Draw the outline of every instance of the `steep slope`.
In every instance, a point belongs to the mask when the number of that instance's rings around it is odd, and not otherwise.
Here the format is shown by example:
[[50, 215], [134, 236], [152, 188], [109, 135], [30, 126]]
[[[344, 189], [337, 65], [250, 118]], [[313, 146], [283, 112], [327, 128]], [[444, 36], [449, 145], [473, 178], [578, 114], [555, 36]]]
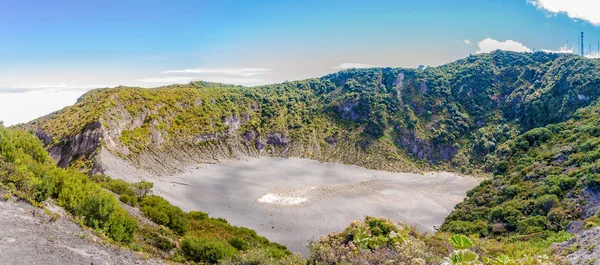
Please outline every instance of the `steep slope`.
[[120, 248], [100, 243], [104, 242], [90, 231], [83, 229], [67, 218], [59, 218], [54, 220], [52, 216], [46, 215], [43, 211], [24, 202], [8, 200], [0, 200], [0, 238], [3, 238], [0, 242], [0, 259], [5, 265], [32, 264], [47, 264], [52, 265], [75, 264], [165, 264], [160, 261], [138, 256], [128, 249]]
[[600, 95], [600, 62], [568, 54], [496, 52], [472, 56], [449, 64], [424, 70], [383, 68], [351, 69], [319, 78], [258, 87], [247, 88], [202, 82], [151, 89], [125, 87], [95, 90], [84, 95], [75, 105], [22, 126], [37, 134], [47, 145], [52, 156], [63, 166], [71, 165], [88, 170], [92, 173], [102, 172], [101, 163], [97, 158], [101, 148], [129, 160], [138, 167], [159, 175], [177, 171], [191, 164], [221, 159], [263, 155], [304, 157], [324, 161], [359, 165], [369, 168], [396, 171], [418, 170], [428, 168], [447, 168], [475, 174], [486, 165], [486, 156], [509, 138], [529, 129], [567, 120], [577, 109], [588, 105]]
[[[0, 225], [8, 226], [17, 222], [24, 231], [13, 231], [3, 229], [3, 235], [14, 242], [17, 247], [1, 248], [10, 255], [17, 255], [20, 247], [30, 247], [41, 252], [42, 256], [16, 257], [15, 262], [35, 261], [46, 258], [43, 264], [52, 264], [56, 257], [44, 251], [61, 251], [56, 262], [77, 263], [98, 260], [98, 257], [81, 257], [81, 251], [88, 251], [92, 254], [107, 255], [107, 248], [99, 248], [92, 244], [73, 249], [79, 236], [71, 233], [80, 231], [71, 220], [87, 230], [93, 230], [96, 236], [89, 240], [100, 239], [103, 244], [110, 243], [159, 258], [179, 262], [191, 261], [215, 263], [216, 259], [239, 258], [248, 252], [265, 259], [275, 259], [296, 258], [283, 246], [269, 241], [250, 229], [232, 226], [224, 219], [210, 217], [207, 213], [197, 211], [185, 212], [160, 197], [150, 194], [152, 184], [147, 182], [131, 183], [112, 179], [100, 174], [91, 177], [75, 170], [59, 168], [44, 149], [42, 143], [33, 135], [23, 131], [5, 128], [0, 123], [0, 192], [2, 200], [11, 200], [14, 196], [42, 209], [34, 211], [38, 218], [23, 217], [23, 211], [4, 202], [0, 203], [3, 216], [0, 220]], [[58, 245], [64, 242], [64, 246], [45, 244], [44, 240], [50, 240], [57, 235]], [[34, 243], [12, 238], [19, 235], [41, 242]], [[58, 215], [48, 209], [62, 210], [54, 204], [65, 209], [65, 214]], [[122, 258], [123, 263], [136, 261], [136, 256]], [[36, 214], [42, 210], [48, 215]], [[51, 224], [40, 227], [45, 221]], [[26, 203], [19, 202], [24, 207], [28, 207]], [[67, 252], [77, 252], [73, 256]], [[6, 262], [14, 262], [12, 257]], [[111, 250], [110, 254], [120, 253]], [[129, 251], [122, 252], [130, 256]]]
[[577, 232], [586, 227], [600, 225], [600, 103], [577, 111], [569, 121], [533, 129], [500, 145], [495, 153], [494, 177], [481, 183], [481, 185], [469, 192], [466, 200], [457, 207], [447, 219], [442, 229], [447, 231], [485, 235], [503, 235], [514, 232], [525, 235], [567, 230]]

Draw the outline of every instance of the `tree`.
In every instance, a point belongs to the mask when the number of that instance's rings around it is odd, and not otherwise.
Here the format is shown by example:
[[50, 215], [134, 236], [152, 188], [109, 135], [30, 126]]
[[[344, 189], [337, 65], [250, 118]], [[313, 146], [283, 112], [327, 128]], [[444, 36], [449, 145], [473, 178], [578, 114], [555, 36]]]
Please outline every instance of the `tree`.
[[143, 198], [149, 194], [150, 194], [152, 187], [153, 189], [153, 184], [152, 182], [142, 181], [140, 182], [139, 182], [131, 184], [131, 187], [138, 198]]

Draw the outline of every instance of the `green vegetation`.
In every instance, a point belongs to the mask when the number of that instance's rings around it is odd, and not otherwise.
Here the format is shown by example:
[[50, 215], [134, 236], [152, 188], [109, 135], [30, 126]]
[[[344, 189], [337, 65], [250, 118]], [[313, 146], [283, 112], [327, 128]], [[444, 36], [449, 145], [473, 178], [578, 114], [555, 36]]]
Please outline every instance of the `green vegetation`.
[[217, 240], [200, 239], [192, 237], [188, 238], [184, 238], [182, 241], [182, 250], [185, 255], [191, 260], [196, 261], [205, 261], [209, 263], [214, 264], [223, 259], [228, 258], [234, 255], [235, 249], [229, 245]]
[[[186, 153], [202, 153], [211, 158], [229, 157], [236, 153], [227, 148], [232, 140], [241, 140], [244, 147], [237, 151], [255, 154], [264, 147], [273, 155], [300, 156], [323, 161], [340, 162], [378, 169], [395, 171], [400, 170], [447, 169], [472, 174], [485, 174], [498, 148], [509, 139], [529, 130], [569, 120], [578, 109], [589, 105], [600, 96], [600, 62], [569, 54], [496, 52], [480, 54], [438, 67], [430, 67], [423, 70], [390, 68], [350, 69], [319, 78], [250, 88], [202, 82], [148, 89], [124, 87], [94, 90], [84, 95], [75, 105], [21, 127], [42, 135], [46, 144], [69, 143], [74, 135], [99, 126], [110, 133], [110, 150], [147, 169], [153, 169], [162, 165], [146, 165], [140, 156], [159, 153], [161, 158], [179, 159], [171, 150], [180, 150]], [[547, 131], [533, 131], [528, 135], [523, 135], [522, 141], [514, 143], [515, 147], [534, 146], [549, 136]], [[93, 157], [93, 149], [72, 158], [71, 165]]]
[[[149, 195], [153, 184], [148, 182], [141, 182], [130, 184], [121, 180], [115, 180], [103, 175], [90, 176], [75, 170], [58, 168], [35, 136], [23, 131], [0, 127], [0, 190], [11, 192], [3, 194], [3, 198], [11, 198], [10, 193], [39, 207], [44, 207], [41, 203], [52, 200], [76, 217], [80, 223], [105, 235], [112, 242], [167, 259], [179, 261], [178, 257], [185, 256], [191, 261], [214, 263], [221, 259], [228, 258], [242, 259], [248, 251], [253, 257], [265, 260], [287, 258], [291, 253], [283, 246], [270, 242], [266, 238], [258, 236], [255, 231], [230, 225], [221, 219], [211, 218], [206, 213], [200, 212], [187, 213], [158, 196]], [[132, 217], [121, 205], [116, 196], [122, 201], [132, 206], [139, 205], [141, 212], [161, 227], [150, 226]]]
[[[439, 264], [458, 265], [479, 264], [494, 265], [501, 264], [506, 265], [521, 264], [525, 265], [548, 264], [563, 264], [566, 260], [558, 256], [547, 255], [548, 245], [517, 245], [489, 239], [470, 238], [461, 234], [450, 235], [445, 233], [438, 233], [434, 235], [421, 235], [415, 229], [405, 225], [396, 225], [391, 220], [383, 218], [366, 217], [364, 221], [355, 221], [341, 233], [333, 233], [314, 242], [310, 245], [310, 256], [307, 260], [307, 264]], [[514, 248], [519, 248], [522, 252], [513, 252]]]
[[73, 215], [80, 218], [86, 226], [101, 231], [114, 241], [124, 243], [131, 242], [138, 228], [136, 221], [126, 211], [120, 207], [119, 202], [114, 196], [91, 181], [87, 175], [73, 170], [64, 170], [57, 167], [44, 149], [40, 141], [32, 135], [26, 132], [8, 129], [0, 127], [0, 188], [11, 192], [18, 197], [37, 205], [51, 198]]
[[586, 219], [588, 223], [598, 223], [594, 217], [599, 205], [594, 204], [594, 200], [588, 200], [586, 196], [598, 196], [600, 192], [598, 178], [600, 171], [600, 157], [597, 146], [600, 142], [600, 134], [598, 130], [600, 123], [600, 105], [596, 104], [577, 111], [572, 119], [564, 122], [533, 129], [500, 145], [494, 154], [496, 163], [489, 166], [494, 172], [494, 177], [481, 183], [478, 187], [469, 192], [468, 196], [447, 219], [442, 229], [447, 231], [488, 236], [503, 236], [514, 233], [544, 238], [553, 233], [566, 230], [572, 221]]
[[[228, 158], [240, 153], [250, 155], [296, 156], [319, 160], [345, 163], [383, 170], [449, 170], [486, 177], [448, 217], [441, 228], [443, 233], [405, 245], [402, 234], [411, 231], [377, 219], [371, 219], [353, 225], [343, 232], [318, 241], [312, 246], [311, 259], [314, 263], [332, 264], [354, 260], [378, 262], [382, 257], [420, 264], [421, 260], [410, 261], [404, 252], [431, 262], [430, 256], [440, 259], [452, 250], [439, 248], [451, 234], [465, 234], [478, 248], [468, 248], [479, 256], [474, 260], [459, 243], [464, 237], [456, 237], [458, 253], [448, 261], [455, 264], [511, 264], [511, 260], [526, 264], [542, 255], [550, 255], [549, 246], [570, 237], [565, 231], [575, 221], [582, 222], [586, 228], [600, 225], [599, 209], [600, 187], [600, 61], [569, 54], [496, 52], [479, 54], [441, 66], [422, 69], [377, 68], [346, 70], [319, 78], [250, 88], [201, 82], [150, 89], [124, 87], [94, 90], [84, 95], [75, 105], [19, 127], [30, 131], [42, 139], [48, 148], [68, 148], [82, 139], [94, 139], [93, 135], [102, 135], [93, 148], [79, 152], [59, 164], [92, 173], [95, 153], [103, 147], [142, 168], [162, 172], [170, 171], [168, 159], [184, 163], [187, 154], [204, 159]], [[121, 201], [140, 209], [144, 216], [161, 226], [160, 231], [138, 226], [138, 234], [144, 234], [150, 245], [160, 249], [176, 249], [179, 254], [192, 260], [271, 263], [296, 261], [284, 248], [256, 235], [253, 231], [235, 227], [201, 212], [186, 213], [159, 197], [150, 195], [151, 186], [146, 183], [131, 184], [108, 179], [91, 182], [74, 171], [61, 171], [52, 166], [45, 153], [27, 151], [27, 159], [10, 158], [18, 153], [10, 151], [3, 159], [2, 183], [15, 194], [34, 202], [52, 198], [76, 216], [82, 216], [86, 225], [104, 231], [116, 241], [128, 241], [134, 228], [120, 221], [128, 219], [114, 199], [100, 187], [116, 192]], [[43, 149], [36, 144], [21, 144], [18, 150]], [[84, 203], [102, 207], [102, 211], [92, 212]], [[165, 163], [148, 164], [148, 157], [157, 158]], [[14, 137], [24, 133], [4, 129]], [[181, 247], [182, 237], [187, 242], [185, 252]]]

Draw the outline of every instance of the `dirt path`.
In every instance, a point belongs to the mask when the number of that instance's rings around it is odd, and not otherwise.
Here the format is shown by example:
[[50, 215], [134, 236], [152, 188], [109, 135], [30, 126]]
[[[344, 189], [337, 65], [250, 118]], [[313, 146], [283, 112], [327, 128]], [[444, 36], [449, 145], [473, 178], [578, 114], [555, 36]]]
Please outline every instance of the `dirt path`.
[[83, 229], [76, 224], [64, 217], [60, 217], [55, 221], [51, 221], [49, 217], [40, 209], [23, 202], [6, 201], [0, 200], [0, 264], [8, 265], [17, 264], [59, 265], [70, 264], [102, 265], [117, 264], [163, 264], [160, 262], [149, 259], [144, 259], [126, 249], [118, 249], [114, 246], [100, 244], [101, 240], [90, 232]]

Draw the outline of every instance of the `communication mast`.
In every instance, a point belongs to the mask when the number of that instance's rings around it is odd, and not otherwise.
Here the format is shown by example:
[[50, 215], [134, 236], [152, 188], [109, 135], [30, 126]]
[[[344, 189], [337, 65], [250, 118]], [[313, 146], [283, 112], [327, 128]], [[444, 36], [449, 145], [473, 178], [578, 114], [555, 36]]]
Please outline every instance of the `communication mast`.
[[584, 56], [584, 32], [581, 32], [580, 48], [580, 55], [583, 56]]

